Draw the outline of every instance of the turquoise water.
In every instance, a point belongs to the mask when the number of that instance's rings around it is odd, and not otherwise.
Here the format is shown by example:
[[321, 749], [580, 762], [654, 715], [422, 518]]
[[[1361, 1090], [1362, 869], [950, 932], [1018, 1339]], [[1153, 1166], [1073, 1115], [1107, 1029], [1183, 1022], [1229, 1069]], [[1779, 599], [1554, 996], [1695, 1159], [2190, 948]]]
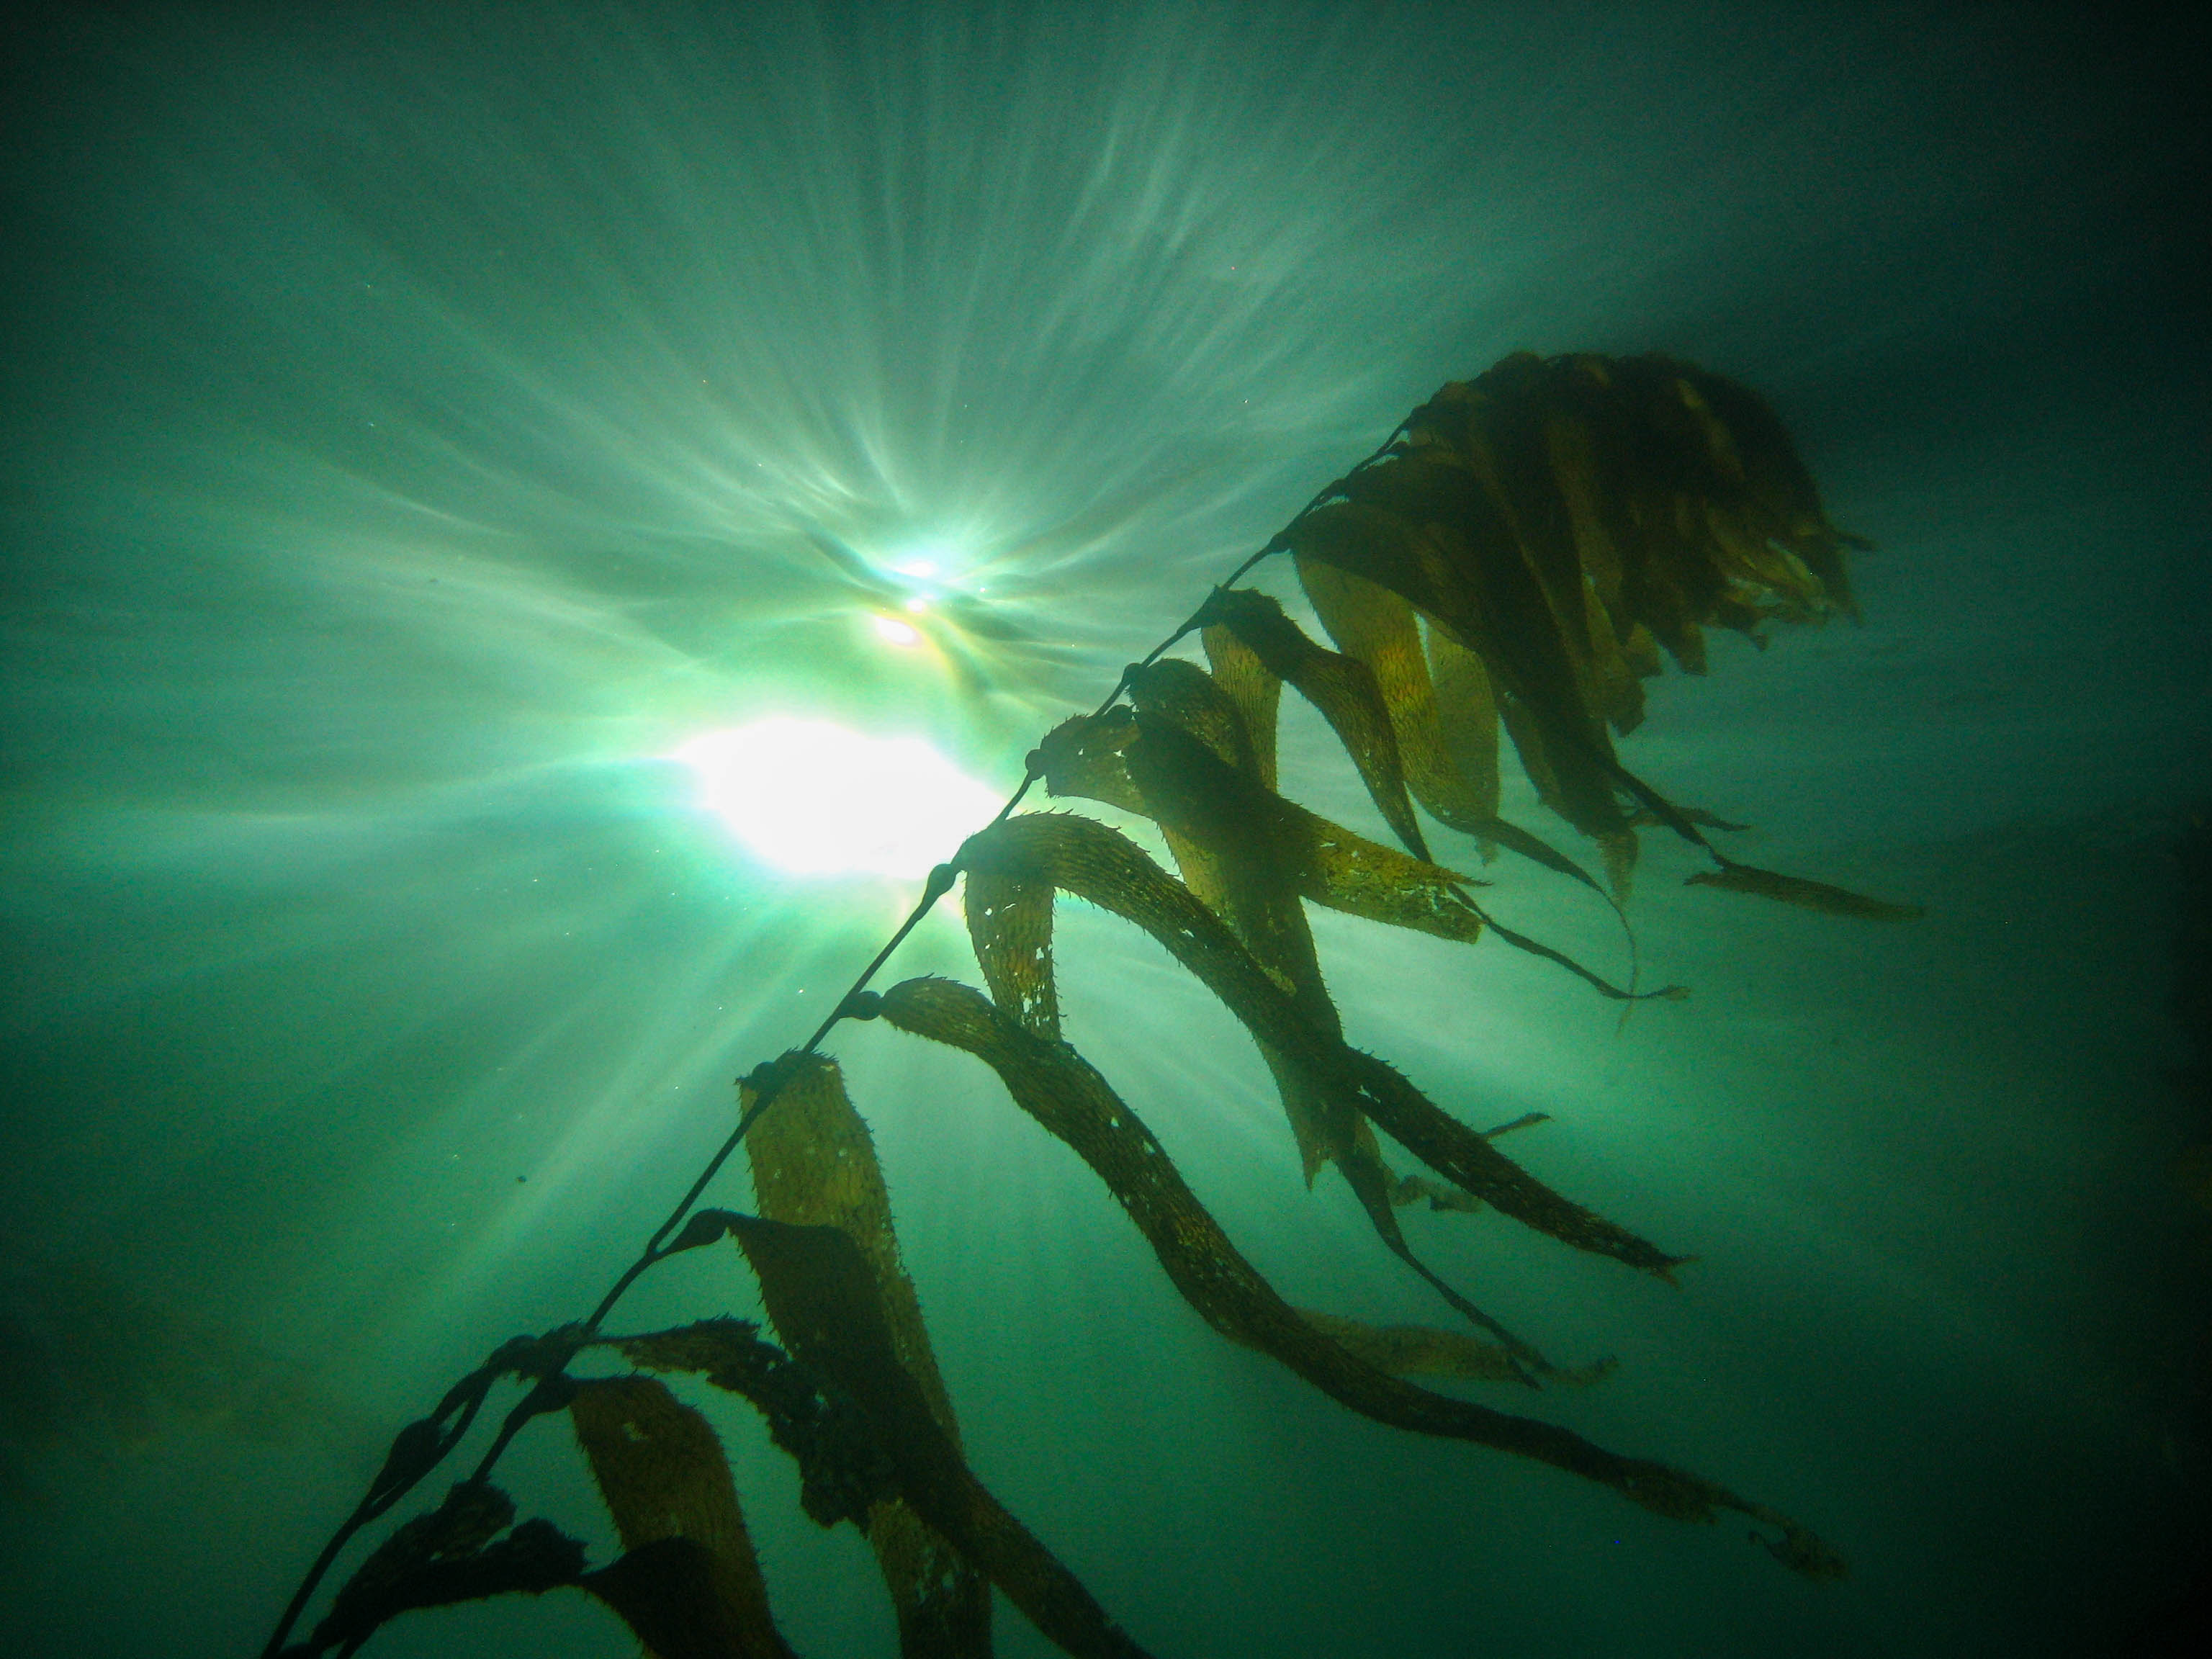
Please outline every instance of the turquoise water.
[[[0, 1083], [0, 1650], [60, 1656], [251, 1653], [397, 1429], [503, 1338], [584, 1314], [731, 1126], [733, 1077], [804, 1037], [919, 890], [906, 839], [831, 843], [854, 817], [907, 831], [1014, 782], [1024, 752], [1435, 388], [1515, 350], [1671, 351], [1761, 388], [1790, 421], [1838, 522], [1875, 541], [1853, 568], [1867, 625], [1717, 643], [1709, 678], [1664, 678], [1624, 756], [1674, 796], [1753, 824], [1745, 857], [1929, 907], [1917, 924], [1876, 928], [1680, 884], [1697, 862], [1651, 838], [1631, 909], [1647, 979], [1692, 989], [1630, 1020], [1545, 963], [1316, 918], [1346, 1030], [1477, 1125], [1548, 1112], [1510, 1146], [1540, 1176], [1696, 1262], [1673, 1290], [1485, 1215], [1406, 1214], [1425, 1258], [1564, 1364], [1618, 1356], [1619, 1374], [1583, 1393], [1443, 1384], [1698, 1472], [1815, 1527], [1851, 1560], [1843, 1583], [1803, 1583], [1723, 1525], [1667, 1522], [1553, 1469], [1370, 1425], [1205, 1328], [1097, 1182], [971, 1061], [873, 1024], [836, 1033], [977, 1473], [1155, 1655], [2062, 1655], [2114, 1650], [2203, 1571], [2209, 1227], [2174, 1170], [2212, 1126], [2175, 1081], [2191, 1036], [2170, 1012], [2186, 896], [2173, 850], [2211, 787], [2204, 345], [2185, 37], [2128, 34], [2060, 9], [495, 6], [62, 14], [27, 31], [7, 71], [5, 1080]], [[1133, 927], [1064, 904], [1058, 950], [1068, 1035], [1152, 1128], [1236, 1242], [1294, 1302], [1384, 1323], [1450, 1316], [1376, 1241], [1334, 1173], [1307, 1190], [1263, 1066], [1235, 1022]], [[722, 1430], [780, 1624], [809, 1656], [896, 1650], [872, 1559], [852, 1528], [817, 1529], [755, 1417], [685, 1386]], [[689, 744], [782, 718], [928, 748], [907, 796], [806, 817], [848, 775], [763, 781], [771, 826], [721, 814]], [[376, 1654], [617, 1656], [635, 1644], [599, 1605], [564, 1592], [399, 1620]], [[521, 1509], [614, 1553], [567, 1430], [541, 1422], [501, 1466]], [[1501, 862], [1487, 899], [1513, 925], [1624, 972], [1610, 916], [1571, 885]], [[672, 1261], [631, 1293], [622, 1329], [760, 1309], [726, 1249]], [[1370, 831], [1378, 821], [1317, 720], [1285, 710], [1285, 791]], [[927, 921], [887, 972], [978, 977], [951, 908]], [[1049, 1650], [1001, 1601], [999, 1652]], [[1508, 813], [1569, 838], [1509, 779]]]

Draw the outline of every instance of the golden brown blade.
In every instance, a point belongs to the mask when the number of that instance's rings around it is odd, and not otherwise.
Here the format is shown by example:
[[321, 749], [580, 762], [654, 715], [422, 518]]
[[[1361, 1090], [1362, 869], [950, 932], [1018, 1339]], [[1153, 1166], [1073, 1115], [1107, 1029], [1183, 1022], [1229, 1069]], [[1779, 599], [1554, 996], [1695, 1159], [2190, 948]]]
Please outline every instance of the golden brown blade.
[[1052, 963], [1053, 894], [1048, 885], [1030, 883], [1004, 874], [970, 874], [965, 878], [963, 899], [971, 943], [994, 999], [1030, 1030], [1048, 1037], [1058, 1037], [1060, 1022]]
[[[1378, 1370], [1395, 1376], [1432, 1376], [1473, 1381], [1516, 1381], [1520, 1371], [1510, 1350], [1459, 1331], [1405, 1324], [1378, 1326], [1303, 1307], [1297, 1312], [1318, 1331]], [[1605, 1358], [1589, 1366], [1547, 1372], [1546, 1382], [1558, 1386], [1585, 1388], [1614, 1373], [1619, 1362]]]
[[1408, 849], [1425, 860], [1430, 856], [1409, 798], [1396, 735], [1374, 672], [1355, 657], [1322, 650], [1295, 624], [1272, 597], [1250, 590], [1216, 589], [1200, 615], [1231, 632], [1253, 652], [1271, 675], [1296, 687], [1322, 714], [1350, 757], [1382, 817]]
[[1788, 903], [1827, 914], [1875, 921], [1900, 921], [1917, 919], [1925, 914], [1922, 907], [1885, 902], [1811, 879], [1790, 876], [1731, 861], [1717, 871], [1695, 872], [1685, 878], [1686, 884], [1706, 885]]
[[729, 1215], [727, 1224], [761, 1280], [763, 1299], [779, 1334], [811, 1371], [859, 1408], [894, 1470], [900, 1493], [920, 1517], [1011, 1600], [1043, 1634], [1079, 1659], [1144, 1659], [1144, 1651], [1109, 1616], [1075, 1577], [987, 1490], [965, 1464], [955, 1440], [936, 1419], [923, 1389], [899, 1361], [873, 1272], [851, 1237], [833, 1226], [793, 1226], [762, 1218]]
[[[902, 1265], [885, 1186], [868, 1127], [851, 1104], [836, 1061], [817, 1054], [792, 1054], [741, 1082], [740, 1105], [749, 1109], [775, 1070], [784, 1073], [774, 1107], [756, 1121], [745, 1140], [759, 1211], [767, 1218], [793, 1224], [836, 1226], [856, 1244], [878, 1287], [882, 1313], [899, 1364], [919, 1386], [936, 1421], [957, 1447], [960, 1432], [912, 1283]], [[946, 1656], [989, 1653], [988, 1585], [900, 1498], [872, 1508], [866, 1526], [902, 1632], [902, 1652]], [[1034, 925], [1041, 896], [1045, 940], [1049, 939], [1051, 890], [1047, 887], [1031, 893], [1021, 913]], [[1048, 957], [1040, 982], [1042, 1000], [1021, 1006], [1031, 1019], [1053, 1007]]]
[[1287, 1304], [1236, 1248], [1182, 1180], [1157, 1139], [1103, 1079], [1065, 1043], [1048, 1044], [1028, 1034], [971, 988], [942, 979], [917, 979], [894, 987], [871, 1007], [897, 1027], [974, 1053], [999, 1073], [1017, 1103], [1082, 1157], [1106, 1183], [1146, 1237], [1177, 1291], [1221, 1334], [1269, 1355], [1334, 1400], [1375, 1420], [1413, 1431], [1482, 1444], [1537, 1460], [1607, 1486], [1655, 1512], [1682, 1520], [1712, 1520], [1723, 1509], [1752, 1517], [1780, 1534], [1759, 1541], [1794, 1570], [1816, 1578], [1840, 1576], [1844, 1564], [1822, 1540], [1793, 1522], [1696, 1476], [1657, 1462], [1620, 1457], [1559, 1427], [1430, 1392], [1386, 1373], [1325, 1334]]
[[1273, 790], [1277, 783], [1277, 739], [1281, 681], [1256, 653], [1229, 628], [1217, 624], [1203, 628], [1200, 637], [1213, 678], [1236, 705], [1249, 734], [1260, 782]]
[[[1297, 578], [1326, 629], [1340, 651], [1366, 664], [1373, 674], [1397, 738], [1407, 786], [1420, 804], [1442, 823], [1471, 835], [1497, 812], [1496, 717], [1493, 705], [1485, 730], [1475, 701], [1462, 686], [1457, 708], [1444, 708], [1425, 655], [1413, 605], [1392, 589], [1322, 559], [1301, 554], [1297, 560]], [[1486, 676], [1480, 695], [1489, 696]], [[1489, 763], [1482, 763], [1486, 740]]]
[[576, 1436], [626, 1552], [674, 1537], [698, 1545], [712, 1611], [701, 1612], [701, 1621], [726, 1626], [740, 1633], [741, 1652], [788, 1656], [790, 1652], [771, 1617], [766, 1591], [721, 1444], [702, 1415], [677, 1401], [657, 1379], [635, 1376], [582, 1382], [568, 1407]]
[[1302, 1065], [1330, 1095], [1368, 1118], [1435, 1171], [1516, 1218], [1566, 1243], [1662, 1276], [1680, 1260], [1552, 1191], [1440, 1108], [1389, 1066], [1325, 1034], [1277, 985], [1216, 915], [1127, 838], [1092, 820], [1055, 813], [1012, 817], [965, 842], [958, 858], [963, 869], [1007, 869], [1036, 877], [1139, 924], [1217, 994], [1255, 1036]]

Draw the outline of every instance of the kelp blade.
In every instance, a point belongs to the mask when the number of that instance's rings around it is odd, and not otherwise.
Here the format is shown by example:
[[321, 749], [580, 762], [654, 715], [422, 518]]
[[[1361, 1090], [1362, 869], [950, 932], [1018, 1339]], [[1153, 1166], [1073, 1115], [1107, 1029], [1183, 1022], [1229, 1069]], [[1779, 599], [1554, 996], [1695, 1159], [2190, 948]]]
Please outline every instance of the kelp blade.
[[1182, 1178], [1155, 1137], [1099, 1074], [1064, 1042], [1048, 1043], [1024, 1030], [978, 993], [949, 980], [920, 979], [902, 982], [866, 1006], [898, 1028], [973, 1053], [997, 1072], [1017, 1103], [1091, 1164], [1144, 1234], [1177, 1290], [1215, 1330], [1276, 1359], [1340, 1403], [1375, 1420], [1417, 1432], [1479, 1443], [1524, 1455], [1603, 1484], [1653, 1511], [1680, 1520], [1711, 1520], [1721, 1509], [1744, 1514], [1778, 1530], [1781, 1539], [1761, 1540], [1792, 1569], [1818, 1577], [1840, 1573], [1841, 1559], [1805, 1528], [1695, 1475], [1659, 1463], [1613, 1455], [1565, 1429], [1430, 1392], [1384, 1372], [1324, 1334], [1287, 1304], [1237, 1249]]
[[[1706, 665], [1700, 628], [1719, 625], [1752, 633], [1767, 621], [1804, 622], [1855, 613], [1844, 568], [1844, 548], [1863, 544], [1830, 526], [1784, 427], [1754, 392], [1671, 357], [1510, 356], [1474, 381], [1449, 384], [1407, 419], [1402, 442], [1344, 478], [1285, 532], [1307, 590], [1339, 647], [1373, 666], [1389, 706], [1413, 790], [1438, 817], [1473, 833], [1466, 799], [1467, 784], [1479, 790], [1501, 714], [1540, 798], [1603, 845], [1617, 873], [1632, 863], [1632, 830], [1613, 799], [1609, 727], [1626, 732], [1641, 717], [1640, 678], [1657, 671], [1656, 640], [1692, 672]], [[1463, 645], [1480, 659], [1481, 685], [1460, 673], [1461, 708], [1436, 714], [1436, 690], [1408, 652], [1416, 611], [1430, 618], [1431, 647]], [[1455, 747], [1472, 761], [1439, 764]]]
[[403, 1524], [362, 1564], [309, 1639], [283, 1650], [283, 1659], [311, 1659], [336, 1647], [348, 1655], [358, 1650], [377, 1629], [399, 1614], [518, 1593], [536, 1595], [568, 1586], [582, 1589], [610, 1607], [656, 1659], [791, 1659], [790, 1650], [773, 1630], [735, 1616], [726, 1596], [724, 1571], [711, 1550], [693, 1538], [671, 1534], [633, 1549], [605, 1569], [586, 1571], [584, 1546], [540, 1518], [508, 1527], [514, 1509], [504, 1492], [483, 1482], [457, 1484], [439, 1509]]
[[[1511, 1351], [1460, 1331], [1406, 1324], [1378, 1326], [1303, 1307], [1299, 1316], [1324, 1335], [1378, 1370], [1399, 1377], [1429, 1376], [1472, 1381], [1519, 1380]], [[1613, 1374], [1619, 1364], [1609, 1358], [1583, 1367], [1552, 1370], [1545, 1381], [1554, 1386], [1587, 1387]]]
[[1824, 883], [1730, 862], [1716, 871], [1695, 872], [1685, 878], [1686, 884], [1710, 886], [1786, 903], [1832, 915], [1874, 921], [1904, 921], [1918, 919], [1925, 914], [1921, 907], [1879, 900]]
[[[958, 1427], [912, 1284], [901, 1259], [887, 1191], [868, 1129], [849, 1100], [836, 1062], [819, 1054], [791, 1054], [741, 1084], [741, 1103], [747, 1109], [778, 1073], [781, 1085], [772, 1109], [758, 1116], [745, 1142], [761, 1215], [786, 1224], [834, 1226], [850, 1237], [869, 1265], [898, 1363], [918, 1383], [938, 1424], [957, 1447]], [[866, 1527], [897, 1614], [905, 1659], [967, 1659], [990, 1652], [990, 1600], [988, 1584], [900, 1498], [872, 1509]], [[1049, 998], [1048, 973], [1041, 989]]]
[[[677, 1401], [657, 1379], [636, 1376], [583, 1382], [568, 1407], [575, 1433], [626, 1552], [677, 1538], [697, 1546], [698, 1554], [687, 1567], [674, 1566], [676, 1557], [665, 1551], [653, 1566], [631, 1568], [630, 1575], [697, 1583], [698, 1594], [682, 1597], [689, 1604], [684, 1626], [731, 1633], [744, 1653], [790, 1659], [791, 1651], [773, 1621], [766, 1590], [721, 1445], [702, 1414]], [[678, 1659], [661, 1650], [660, 1659]]]
[[760, 1279], [764, 1300], [778, 1332], [813, 1372], [858, 1405], [896, 1471], [900, 1493], [922, 1520], [996, 1586], [1048, 1637], [1078, 1659], [1145, 1659], [1144, 1651], [1109, 1618], [1086, 1589], [978, 1480], [933, 1414], [923, 1389], [899, 1362], [872, 1270], [854, 1240], [835, 1226], [801, 1226], [732, 1214], [726, 1223]]
[[1497, 721], [1493, 706], [1486, 727], [1470, 708], [1446, 711], [1424, 653], [1416, 611], [1402, 594], [1332, 563], [1301, 553], [1297, 561], [1297, 579], [1338, 649], [1365, 664], [1373, 675], [1397, 738], [1408, 787], [1430, 813], [1450, 827], [1472, 835], [1498, 813]]
[[[1219, 762], [1176, 744], [1175, 730], [1133, 723], [1112, 733], [1113, 746], [1085, 744], [1073, 721], [1042, 749], [1047, 788], [1054, 797], [1103, 799], [1146, 816], [1210, 848], [1272, 854], [1297, 896], [1329, 908], [1468, 944], [1480, 937], [1484, 921], [1460, 890], [1485, 884], [1475, 878], [1399, 851], [1316, 814], [1239, 775]], [[1170, 791], [1141, 787], [1130, 767], [1130, 754], [1139, 757], [1147, 781], [1170, 781]], [[1010, 938], [984, 963], [988, 978], [1002, 953], [1020, 959]], [[1188, 810], [1192, 801], [1203, 803], [1200, 813]]]
[[[1170, 660], [1131, 674], [1134, 735], [1100, 747], [1097, 764], [1118, 755], [1129, 786], [1161, 827], [1191, 894], [1219, 919], [1325, 1045], [1342, 1048], [1342, 1027], [1326, 988], [1298, 894], [1319, 891], [1361, 913], [1470, 942], [1480, 935], [1483, 918], [1458, 893], [1460, 878], [1319, 819], [1267, 789], [1257, 779], [1238, 710], [1222, 687], [1194, 665]], [[1462, 1316], [1509, 1345], [1530, 1369], [1545, 1370], [1549, 1363], [1430, 1267], [1407, 1241], [1394, 1211], [1395, 1181], [1370, 1127], [1347, 1091], [1331, 1089], [1301, 1061], [1255, 1033], [1291, 1124], [1309, 1182], [1325, 1162], [1339, 1166], [1382, 1242]], [[977, 866], [996, 891], [1024, 879], [1008, 866]], [[978, 948], [988, 973], [1006, 948]], [[1025, 891], [1049, 894], [1052, 883], [1029, 877]], [[1054, 777], [1054, 744], [1044, 756], [1048, 787]], [[1278, 662], [1296, 648], [1276, 641]]]
[[1571, 1244], [1661, 1275], [1681, 1261], [1550, 1189], [1447, 1113], [1388, 1065], [1319, 1031], [1208, 908], [1125, 837], [1100, 823], [1074, 816], [1042, 813], [1018, 816], [968, 841], [958, 857], [963, 869], [1005, 869], [1049, 883], [1141, 926], [1215, 993], [1256, 1038], [1296, 1060], [1323, 1085], [1441, 1175], [1518, 1220]]
[[725, 1565], [715, 1553], [690, 1537], [673, 1534], [629, 1551], [609, 1567], [581, 1577], [576, 1583], [623, 1618], [645, 1647], [645, 1659], [791, 1659], [792, 1650], [775, 1629], [736, 1609], [727, 1597]]
[[1251, 590], [1217, 589], [1200, 615], [1227, 629], [1250, 648], [1272, 676], [1293, 685], [1322, 714], [1351, 760], [1377, 809], [1407, 849], [1425, 861], [1431, 857], [1408, 795], [1398, 737], [1374, 672], [1358, 658], [1323, 650], [1304, 634], [1272, 597]]

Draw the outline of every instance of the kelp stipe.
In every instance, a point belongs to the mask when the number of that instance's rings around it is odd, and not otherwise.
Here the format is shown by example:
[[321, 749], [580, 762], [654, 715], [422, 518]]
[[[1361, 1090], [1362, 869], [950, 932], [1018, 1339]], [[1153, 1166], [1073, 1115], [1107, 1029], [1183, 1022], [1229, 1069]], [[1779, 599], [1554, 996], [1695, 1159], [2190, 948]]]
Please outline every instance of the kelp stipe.
[[[1473, 946], [1486, 934], [1544, 957], [1623, 1002], [1683, 994], [1626, 988], [1497, 921], [1430, 845], [1419, 814], [1594, 890], [1622, 920], [1641, 827], [1662, 825], [1713, 859], [1687, 881], [1846, 916], [1896, 921], [1917, 910], [1729, 859], [1704, 833], [1741, 827], [1672, 801], [1620, 763], [1613, 743], [1643, 718], [1641, 684], [1669, 656], [1686, 672], [1705, 672], [1703, 630], [1856, 617], [1843, 556], [1859, 541], [1832, 527], [1781, 422], [1749, 390], [1671, 358], [1518, 356], [1439, 392], [1229, 577], [1096, 708], [1048, 734], [1000, 814], [931, 873], [918, 904], [804, 1045], [741, 1079], [738, 1123], [663, 1224], [583, 1322], [504, 1344], [395, 1440], [380, 1474], [307, 1573], [264, 1654], [354, 1653], [381, 1624], [410, 1609], [570, 1586], [601, 1599], [662, 1659], [787, 1656], [724, 1453], [707, 1422], [646, 1373], [685, 1372], [747, 1400], [799, 1473], [802, 1507], [821, 1526], [853, 1522], [873, 1546], [910, 1659], [988, 1656], [994, 1586], [1066, 1653], [1121, 1658], [1144, 1651], [972, 1472], [897, 1243], [870, 1137], [822, 1042], [843, 1019], [873, 1020], [977, 1056], [1023, 1109], [1089, 1164], [1131, 1218], [1178, 1291], [1212, 1328], [1376, 1421], [1535, 1458], [1679, 1520], [1737, 1514], [1783, 1565], [1816, 1580], [1841, 1576], [1842, 1558], [1796, 1522], [1684, 1470], [1607, 1451], [1562, 1428], [1423, 1389], [1413, 1376], [1580, 1388], [1603, 1379], [1611, 1359], [1559, 1366], [1416, 1258], [1396, 1223], [1397, 1208], [1494, 1209], [1563, 1243], [1662, 1278], [1686, 1261], [1539, 1181], [1492, 1143], [1540, 1114], [1478, 1132], [1386, 1061], [1346, 1043], [1304, 914], [1307, 902]], [[1054, 906], [1066, 891], [1142, 927], [1247, 1027], [1273, 1075], [1310, 1182], [1333, 1164], [1358, 1194], [1378, 1239], [1478, 1332], [1382, 1326], [1287, 1304], [1237, 1249], [1127, 1103], [1062, 1036], [1053, 957]], [[565, 1412], [624, 1549], [594, 1571], [581, 1545], [542, 1518], [520, 1522], [489, 1474], [532, 1417]], [[618, 1337], [601, 1329], [629, 1285], [660, 1261], [727, 1238], [756, 1275], [780, 1346], [737, 1318]], [[1274, 733], [1285, 684], [1311, 702], [1338, 738], [1399, 848], [1320, 817], [1281, 793]], [[397, 1504], [459, 1448], [495, 1385], [525, 1385], [473, 1471], [367, 1556], [304, 1642], [286, 1644], [319, 1582], [353, 1535]], [[868, 988], [912, 928], [959, 881], [984, 992], [939, 977]], [[1501, 728], [1543, 804], [1595, 844], [1602, 877], [1499, 812]], [[1016, 811], [1039, 781], [1057, 799], [1103, 801], [1158, 825], [1176, 871], [1093, 817]], [[1261, 561], [1285, 551], [1332, 643], [1317, 644], [1272, 597], [1237, 586]], [[694, 1207], [741, 1143], [750, 1153], [759, 1214]], [[629, 1376], [580, 1379], [568, 1373], [587, 1351], [628, 1361]], [[1208, 666], [1164, 654], [1199, 633]], [[1393, 1170], [1386, 1141], [1428, 1172]]]

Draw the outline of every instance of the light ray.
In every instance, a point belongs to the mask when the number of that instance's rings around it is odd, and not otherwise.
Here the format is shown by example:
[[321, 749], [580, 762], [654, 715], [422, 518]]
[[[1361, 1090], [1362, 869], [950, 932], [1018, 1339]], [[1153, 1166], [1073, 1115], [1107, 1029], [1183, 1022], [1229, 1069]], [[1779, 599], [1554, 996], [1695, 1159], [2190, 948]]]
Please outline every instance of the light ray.
[[777, 716], [692, 738], [672, 754], [696, 775], [701, 804], [720, 817], [752, 854], [787, 873], [804, 875], [872, 874], [906, 878], [921, 876], [994, 814], [1000, 799], [921, 739], [872, 738], [828, 721]]

